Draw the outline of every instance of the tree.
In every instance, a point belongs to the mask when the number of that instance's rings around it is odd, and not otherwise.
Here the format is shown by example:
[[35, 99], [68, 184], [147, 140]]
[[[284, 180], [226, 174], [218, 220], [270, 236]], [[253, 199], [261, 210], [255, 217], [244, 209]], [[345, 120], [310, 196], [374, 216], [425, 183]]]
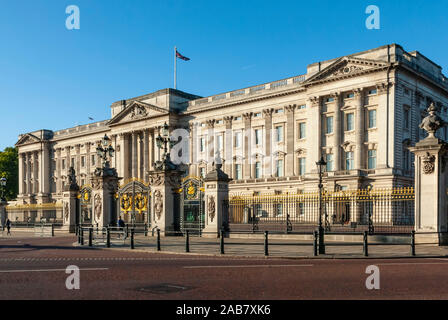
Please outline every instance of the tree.
[[8, 147], [2, 152], [0, 152], [0, 178], [3, 177], [7, 179], [7, 184], [5, 192], [5, 196], [7, 200], [15, 200], [18, 193], [18, 153], [17, 148]]

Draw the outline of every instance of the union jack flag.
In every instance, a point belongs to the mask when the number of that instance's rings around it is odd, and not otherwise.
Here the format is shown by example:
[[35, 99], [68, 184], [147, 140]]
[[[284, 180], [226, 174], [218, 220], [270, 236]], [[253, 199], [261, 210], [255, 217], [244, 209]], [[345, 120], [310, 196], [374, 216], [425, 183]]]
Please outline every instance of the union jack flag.
[[176, 57], [185, 61], [189, 61], [191, 59], [187, 57], [186, 57], [181, 54], [176, 50]]

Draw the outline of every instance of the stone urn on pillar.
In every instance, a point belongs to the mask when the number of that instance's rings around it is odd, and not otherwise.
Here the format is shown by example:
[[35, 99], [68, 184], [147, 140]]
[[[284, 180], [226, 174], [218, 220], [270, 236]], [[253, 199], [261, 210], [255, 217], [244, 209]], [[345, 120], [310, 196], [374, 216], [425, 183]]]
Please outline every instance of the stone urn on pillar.
[[222, 229], [223, 227], [226, 231], [228, 227], [228, 206], [229, 192], [228, 183], [232, 180], [222, 169], [222, 163], [220, 158], [216, 158], [214, 165], [214, 169], [207, 174], [204, 180], [205, 184], [204, 196], [205, 200], [205, 210], [206, 214], [205, 221], [205, 227], [203, 231], [203, 237], [217, 237]]
[[428, 136], [409, 149], [415, 156], [415, 221], [416, 243], [431, 243], [440, 245], [444, 245], [448, 244], [448, 239], [447, 235], [448, 229], [448, 171], [446, 166], [448, 158], [448, 144], [435, 136], [438, 129], [445, 126], [445, 122], [437, 115], [437, 107], [432, 103], [428, 109], [429, 115], [420, 123], [420, 128], [428, 132]]
[[96, 150], [98, 155], [102, 160], [102, 167], [96, 168], [94, 172], [91, 176], [93, 209], [92, 215], [92, 219], [94, 226], [100, 228], [105, 227], [111, 224], [115, 225], [117, 221], [116, 211], [117, 213], [115, 195], [117, 193], [120, 179], [115, 168], [110, 168], [110, 158], [114, 155], [114, 150], [106, 134], [102, 141], [98, 145]]
[[67, 174], [68, 178], [68, 183], [65, 187], [63, 194], [63, 225], [62, 229], [71, 233], [74, 233], [78, 222], [78, 200], [77, 198], [79, 190], [79, 187], [76, 180], [76, 174], [74, 168], [70, 167]]
[[149, 181], [151, 188], [151, 226], [160, 230], [162, 235], [166, 236], [177, 229], [176, 223], [178, 222], [179, 204], [180, 200], [179, 195], [179, 191], [181, 184], [181, 177], [184, 172], [178, 168], [178, 166], [171, 161], [170, 153], [168, 151], [168, 144], [171, 148], [176, 142], [170, 136], [168, 126], [166, 122], [156, 140], [158, 148], [163, 150], [162, 160], [154, 162], [154, 171], [148, 171]]

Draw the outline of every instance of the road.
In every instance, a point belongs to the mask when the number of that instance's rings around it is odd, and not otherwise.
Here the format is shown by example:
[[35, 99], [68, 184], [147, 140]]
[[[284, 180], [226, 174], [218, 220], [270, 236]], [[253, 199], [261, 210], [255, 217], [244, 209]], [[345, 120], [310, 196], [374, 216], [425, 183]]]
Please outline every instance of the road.
[[[246, 300], [353, 299], [448, 299], [448, 259], [401, 259], [379, 260], [367, 259], [343, 260], [252, 258], [202, 256], [156, 253], [132, 252], [128, 250], [79, 248], [74, 246], [75, 237], [59, 236], [54, 238], [22, 238], [0, 239], [0, 299], [139, 299], [160, 300], [171, 299], [178, 300], [227, 299]], [[71, 264], [80, 268], [80, 290], [68, 290], [65, 283], [68, 276], [64, 269]], [[365, 283], [367, 278], [366, 269], [369, 265], [377, 265], [380, 271], [380, 290], [367, 290]]]

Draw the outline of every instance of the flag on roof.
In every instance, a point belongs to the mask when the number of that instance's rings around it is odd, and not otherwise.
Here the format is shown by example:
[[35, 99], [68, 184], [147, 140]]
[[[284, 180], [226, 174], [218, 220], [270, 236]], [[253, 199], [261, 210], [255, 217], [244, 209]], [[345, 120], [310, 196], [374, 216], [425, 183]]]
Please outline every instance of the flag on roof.
[[185, 61], [189, 61], [191, 59], [187, 57], [186, 57], [181, 54], [176, 50], [176, 57]]

